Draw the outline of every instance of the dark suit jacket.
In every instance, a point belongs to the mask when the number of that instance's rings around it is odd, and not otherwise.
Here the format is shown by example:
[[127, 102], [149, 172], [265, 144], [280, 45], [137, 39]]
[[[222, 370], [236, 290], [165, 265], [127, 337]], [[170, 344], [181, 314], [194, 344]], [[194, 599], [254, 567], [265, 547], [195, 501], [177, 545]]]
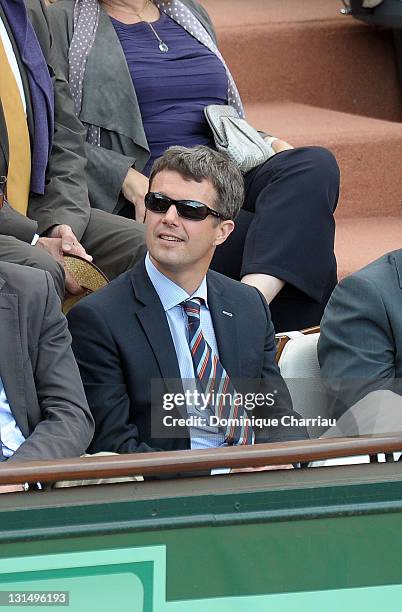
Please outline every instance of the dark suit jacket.
[[11, 410], [20, 429], [27, 439], [9, 460], [48, 459], [79, 456], [85, 451], [91, 440], [93, 432], [93, 420], [88, 408], [78, 370], [70, 345], [71, 340], [66, 321], [60, 310], [60, 304], [49, 273], [0, 261], [0, 374]]
[[[75, 116], [74, 109], [67, 82], [57, 72], [53, 44], [45, 11], [43, 0], [26, 0], [28, 14], [42, 49], [54, 85], [55, 101], [55, 129], [53, 145], [47, 169], [45, 194], [41, 196], [31, 196], [28, 209], [28, 217], [23, 216], [6, 205], [0, 211], [0, 234], [12, 236], [27, 242], [31, 242], [35, 232], [41, 233], [55, 224], [67, 224], [71, 226], [79, 240], [88, 224], [90, 209], [86, 185], [85, 170], [86, 163], [83, 136], [85, 132], [81, 124]], [[27, 75], [8, 23], [0, 5], [0, 15], [8, 31], [16, 56], [22, 78], [27, 105], [27, 121], [30, 134], [34, 131], [33, 117]], [[0, 175], [7, 175], [8, 155], [8, 140], [3, 111], [0, 102]]]
[[[153, 435], [165, 414], [159, 393], [151, 399], [151, 380], [162, 381], [163, 392], [183, 392], [178, 363], [167, 319], [159, 298], [146, 272], [144, 262], [140, 263], [101, 290], [84, 299], [71, 310], [68, 316], [69, 326], [73, 339], [73, 348], [80, 370], [89, 405], [95, 420], [96, 430], [91, 452], [110, 451], [121, 453], [184, 449], [190, 446], [188, 430], [184, 427], [176, 429], [174, 438]], [[275, 363], [275, 347], [274, 332], [267, 304], [257, 290], [211, 271], [207, 273], [208, 300], [215, 331], [220, 358], [231, 379], [254, 379], [253, 390], [263, 392], [277, 390], [277, 399], [273, 408], [262, 410], [265, 416], [280, 416], [290, 414], [291, 400], [287, 389]], [[272, 441], [307, 437], [305, 428], [278, 427], [267, 430], [255, 430], [257, 441]], [[172, 414], [179, 418], [179, 412], [174, 408]], [[232, 313], [231, 318], [221, 311]]]
[[381, 389], [388, 389], [402, 395], [402, 249], [385, 255], [359, 271], [341, 281], [334, 291], [328, 303], [322, 320], [318, 352], [322, 375], [329, 394], [331, 415], [337, 417], [370, 392]]

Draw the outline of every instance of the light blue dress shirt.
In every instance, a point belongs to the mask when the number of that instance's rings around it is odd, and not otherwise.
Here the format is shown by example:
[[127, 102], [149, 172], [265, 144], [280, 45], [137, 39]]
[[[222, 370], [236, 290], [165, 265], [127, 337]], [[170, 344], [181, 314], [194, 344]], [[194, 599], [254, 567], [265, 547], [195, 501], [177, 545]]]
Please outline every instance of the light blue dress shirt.
[[16, 422], [12, 414], [2, 381], [0, 377], [0, 438], [2, 445], [3, 456], [8, 459], [19, 447], [25, 440], [25, 439]]
[[[202, 298], [204, 302], [200, 309], [200, 322], [204, 337], [214, 353], [219, 357], [212, 319], [208, 305], [206, 276], [204, 277], [198, 289], [190, 296], [186, 291], [160, 272], [151, 261], [148, 253], [145, 259], [145, 267], [151, 282], [155, 289], [161, 301], [166, 315], [175, 349], [184, 390], [194, 391], [196, 387], [196, 380], [192, 358], [188, 342], [187, 317], [180, 303], [194, 297]], [[204, 428], [190, 428], [191, 449], [196, 449], [225, 446], [223, 433], [216, 427], [208, 426]], [[199, 410], [197, 406], [187, 405], [187, 411], [189, 415], [199, 415], [203, 417], [211, 413], [211, 409]]]

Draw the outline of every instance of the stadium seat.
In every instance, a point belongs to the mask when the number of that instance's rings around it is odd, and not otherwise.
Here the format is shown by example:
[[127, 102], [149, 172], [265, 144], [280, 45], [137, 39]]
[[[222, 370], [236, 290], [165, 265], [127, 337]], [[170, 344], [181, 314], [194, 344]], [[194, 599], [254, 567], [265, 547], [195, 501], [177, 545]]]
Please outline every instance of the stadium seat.
[[[326, 394], [321, 378], [317, 352], [317, 345], [319, 337], [319, 326], [300, 331], [287, 332], [276, 336], [278, 344], [277, 355], [277, 360], [281, 373], [287, 384], [291, 395], [294, 409], [304, 417], [325, 419], [329, 418], [327, 407]], [[318, 425], [312, 425], [307, 427], [311, 438], [318, 438], [327, 428]]]

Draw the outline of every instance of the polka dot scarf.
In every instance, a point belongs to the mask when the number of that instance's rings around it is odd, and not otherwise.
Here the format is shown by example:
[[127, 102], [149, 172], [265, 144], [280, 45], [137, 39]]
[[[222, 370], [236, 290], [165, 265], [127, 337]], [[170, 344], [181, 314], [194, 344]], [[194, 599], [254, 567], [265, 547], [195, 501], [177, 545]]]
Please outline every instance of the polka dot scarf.
[[[69, 83], [75, 107], [76, 116], [80, 115], [82, 103], [83, 83], [87, 59], [94, 42], [99, 21], [100, 7], [98, 0], [76, 0], [74, 7], [73, 21], [74, 25], [74, 32], [69, 51]], [[87, 135], [86, 139], [89, 144], [100, 146], [100, 127], [84, 124], [87, 128]]]
[[[76, 0], [74, 8], [74, 32], [69, 51], [69, 81], [77, 116], [79, 116], [81, 110], [83, 85], [86, 64], [89, 53], [94, 43], [99, 20], [100, 8], [98, 0]], [[220, 52], [209, 34], [192, 12], [179, 0], [173, 0], [169, 3], [162, 0], [153, 0], [155, 5], [211, 51], [218, 57], [225, 67], [228, 79], [228, 104], [236, 108], [240, 116], [244, 118], [244, 112], [239, 93], [232, 76]], [[100, 146], [100, 127], [87, 125], [87, 142], [94, 145]]]

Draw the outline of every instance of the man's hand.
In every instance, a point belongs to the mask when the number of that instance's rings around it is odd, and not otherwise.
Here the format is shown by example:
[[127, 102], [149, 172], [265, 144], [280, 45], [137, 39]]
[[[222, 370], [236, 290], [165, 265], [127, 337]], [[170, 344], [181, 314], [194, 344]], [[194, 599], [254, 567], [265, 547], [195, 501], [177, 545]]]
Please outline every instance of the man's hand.
[[22, 484], [19, 484], [15, 485], [0, 485], [0, 494], [6, 493], [23, 492], [25, 490], [23, 485]]
[[63, 253], [77, 255], [91, 262], [93, 257], [86, 253], [85, 249], [80, 243], [74, 234], [70, 226], [66, 225], [58, 225], [53, 227], [49, 230], [47, 234], [48, 238], [56, 238], [61, 239], [61, 247]]
[[[272, 141], [271, 145], [272, 149], [276, 152], [275, 153], [295, 148], [294, 147], [285, 141], [276, 138]], [[269, 136], [264, 138], [268, 142], [272, 137]]]
[[[63, 265], [63, 257], [62, 238], [48, 238], [40, 237], [37, 242], [35, 246], [43, 249], [51, 256], [58, 261]], [[67, 270], [65, 270], [65, 284], [66, 290], [69, 294], [74, 295], [79, 295], [85, 291], [82, 288], [75, 280]]]
[[52, 257], [61, 263], [63, 262], [63, 257], [62, 244], [61, 239], [48, 238], [40, 237], [35, 245], [44, 250]]
[[149, 182], [148, 178], [131, 167], [128, 171], [122, 186], [122, 192], [125, 198], [134, 204], [135, 208], [135, 217], [138, 222], [144, 222], [145, 218], [145, 207], [144, 198], [149, 189]]
[[[53, 227], [48, 233], [48, 237], [42, 237], [38, 239], [36, 246], [45, 250], [55, 259], [63, 265], [63, 254], [69, 254], [78, 255], [92, 262], [92, 257], [88, 255], [73, 233], [71, 227], [67, 225], [59, 225]], [[84, 292], [83, 288], [79, 285], [69, 272], [65, 270], [66, 275], [65, 280], [66, 291], [72, 295], [79, 295]]]

